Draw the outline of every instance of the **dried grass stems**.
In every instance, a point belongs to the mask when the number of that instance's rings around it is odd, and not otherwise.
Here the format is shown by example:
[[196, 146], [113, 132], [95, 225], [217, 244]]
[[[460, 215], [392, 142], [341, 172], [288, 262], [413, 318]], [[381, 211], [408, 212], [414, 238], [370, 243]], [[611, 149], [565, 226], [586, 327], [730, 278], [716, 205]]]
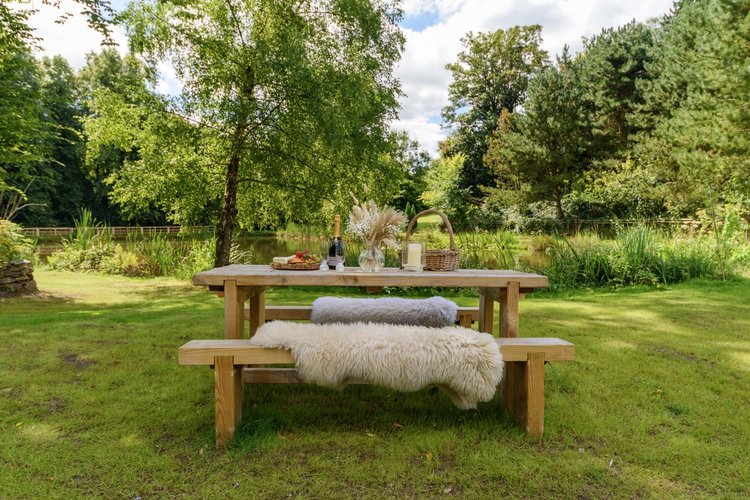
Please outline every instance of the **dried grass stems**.
[[365, 245], [376, 247], [384, 244], [391, 248], [398, 248], [403, 226], [406, 220], [404, 214], [389, 206], [380, 209], [373, 200], [355, 204], [350, 213], [347, 228], [347, 232], [363, 241]]

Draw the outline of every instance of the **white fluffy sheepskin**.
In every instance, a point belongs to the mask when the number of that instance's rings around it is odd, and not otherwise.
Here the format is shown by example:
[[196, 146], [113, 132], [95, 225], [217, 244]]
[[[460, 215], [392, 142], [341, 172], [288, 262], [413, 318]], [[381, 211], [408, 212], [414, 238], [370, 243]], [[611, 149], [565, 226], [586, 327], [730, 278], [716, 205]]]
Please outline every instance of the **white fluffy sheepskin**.
[[431, 328], [420, 326], [365, 323], [319, 325], [310, 323], [275, 321], [261, 326], [251, 340], [253, 345], [290, 350], [295, 359], [299, 376], [303, 381], [337, 389], [343, 388], [350, 380], [359, 380], [401, 391], [415, 391], [434, 384], [446, 392], [457, 407], [464, 409], [476, 408], [477, 402], [490, 401], [503, 375], [503, 361], [499, 348], [491, 335], [460, 327]]
[[312, 305], [311, 322], [318, 324], [366, 322], [408, 325], [419, 325], [431, 327], [441, 327], [453, 325], [456, 321], [457, 306], [454, 302], [438, 296], [427, 299], [381, 298], [373, 299], [325, 297], [317, 298]]

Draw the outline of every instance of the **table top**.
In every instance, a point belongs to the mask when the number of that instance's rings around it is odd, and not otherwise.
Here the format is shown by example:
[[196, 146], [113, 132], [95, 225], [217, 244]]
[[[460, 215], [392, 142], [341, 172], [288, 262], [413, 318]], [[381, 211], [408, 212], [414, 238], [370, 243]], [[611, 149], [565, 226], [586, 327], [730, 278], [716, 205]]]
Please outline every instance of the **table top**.
[[410, 272], [395, 268], [384, 268], [381, 272], [364, 273], [357, 267], [348, 267], [345, 271], [340, 273], [333, 270], [319, 271], [276, 270], [267, 265], [241, 265], [237, 264], [212, 269], [208, 271], [197, 273], [193, 278], [193, 285], [212, 286], [222, 286], [226, 280], [233, 280], [239, 286], [345, 286], [368, 287], [391, 286], [466, 287], [491, 287], [504, 288], [511, 282], [518, 282], [521, 289], [543, 288], [548, 286], [548, 280], [546, 276], [509, 270], [460, 269], [453, 271], [439, 271]]

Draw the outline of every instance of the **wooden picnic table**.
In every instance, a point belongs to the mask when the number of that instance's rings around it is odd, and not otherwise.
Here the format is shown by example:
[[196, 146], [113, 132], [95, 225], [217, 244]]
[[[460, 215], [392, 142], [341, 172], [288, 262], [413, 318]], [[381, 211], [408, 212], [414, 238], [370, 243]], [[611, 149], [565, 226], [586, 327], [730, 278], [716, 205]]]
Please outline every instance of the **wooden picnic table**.
[[430, 287], [477, 288], [479, 292], [479, 330], [491, 333], [494, 319], [494, 302], [500, 303], [500, 337], [519, 337], [519, 316], [518, 307], [520, 295], [548, 286], [548, 278], [541, 275], [508, 270], [490, 270], [464, 269], [442, 272], [409, 272], [394, 268], [386, 268], [380, 272], [366, 273], [351, 267], [340, 273], [332, 270], [318, 271], [277, 270], [265, 265], [229, 265], [196, 274], [193, 278], [193, 285], [203, 286], [224, 295], [224, 339], [242, 339], [244, 335], [245, 303], [249, 301], [249, 333], [251, 337], [266, 320], [265, 291], [267, 287], [290, 286], [339, 287]]

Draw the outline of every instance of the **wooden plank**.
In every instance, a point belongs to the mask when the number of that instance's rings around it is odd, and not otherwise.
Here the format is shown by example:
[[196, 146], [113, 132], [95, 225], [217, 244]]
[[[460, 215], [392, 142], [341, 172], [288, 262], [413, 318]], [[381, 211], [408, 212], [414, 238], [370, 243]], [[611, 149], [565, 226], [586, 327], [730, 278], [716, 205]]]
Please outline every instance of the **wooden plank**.
[[242, 397], [243, 393], [241, 373], [241, 368], [236, 367], [232, 356], [219, 356], [214, 359], [215, 389], [215, 410], [216, 448], [222, 448], [231, 441], [235, 433], [237, 424], [241, 417]]
[[545, 356], [545, 360], [550, 361], [571, 361], [575, 359], [575, 347], [572, 343], [556, 338], [501, 338], [495, 339], [499, 346], [505, 362], [526, 361], [528, 352], [542, 352]]
[[238, 288], [235, 280], [226, 280], [224, 284], [224, 339], [241, 339], [244, 335], [244, 323], [243, 319], [244, 301]]
[[255, 295], [250, 300], [249, 308], [247, 310], [249, 314], [249, 334], [251, 338], [254, 335], [258, 328], [266, 322], [265, 315], [266, 308], [265, 303], [265, 291], [261, 291]]
[[[245, 367], [243, 370], [243, 381], [247, 384], [299, 384], [304, 383], [299, 376], [297, 368], [275, 368]], [[367, 384], [368, 382], [361, 380], [348, 380], [346, 384]]]
[[[212, 365], [214, 357], [221, 356], [234, 356], [235, 364], [285, 364], [294, 363], [294, 359], [290, 352], [282, 349], [268, 349], [251, 345], [249, 340], [193, 340], [180, 347], [178, 354], [178, 364], [183, 365]], [[496, 341], [506, 362], [526, 361], [528, 352], [543, 352], [547, 361], [567, 361], [575, 359], [575, 347], [572, 343], [556, 338], [498, 338]]]
[[506, 289], [501, 290], [500, 315], [500, 337], [518, 337], [519, 333], [519, 289], [520, 287], [518, 282], [511, 282]]
[[193, 278], [194, 285], [222, 285], [225, 281], [234, 280], [238, 286], [346, 286], [367, 287], [390, 286], [467, 287], [505, 287], [511, 281], [519, 282], [522, 288], [531, 290], [548, 286], [548, 278], [542, 275], [506, 270], [466, 270], [462, 269], [454, 271], [413, 273], [389, 267], [378, 273], [365, 273], [356, 268], [348, 268], [342, 273], [327, 271], [296, 271], [274, 270], [270, 266], [258, 265], [231, 265], [214, 269], [196, 274]]
[[[312, 311], [312, 306], [292, 306], [286, 305], [280, 306], [266, 305], [265, 310], [265, 321], [280, 320], [299, 321], [310, 320]], [[457, 314], [457, 322], [463, 326], [471, 327], [471, 323], [479, 320], [479, 308], [475, 307], [459, 307]], [[245, 308], [244, 320], [249, 320], [250, 316], [249, 308]], [[463, 321], [469, 322], [467, 324], [461, 323]]]
[[478, 331], [483, 332], [492, 333], [494, 321], [494, 300], [485, 294], [480, 294], [479, 301], [479, 320]]
[[533, 436], [542, 436], [544, 431], [544, 372], [545, 354], [542, 352], [529, 352], [526, 367], [526, 383], [526, 409], [525, 428], [528, 433]]
[[178, 364], [183, 365], [212, 365], [214, 357], [230, 355], [234, 357], [235, 363], [239, 365], [250, 364], [286, 364], [296, 362], [289, 351], [281, 349], [269, 349], [250, 345], [248, 339], [228, 340], [193, 340], [180, 347], [178, 354]]
[[527, 357], [523, 360], [505, 363], [505, 371], [503, 381], [503, 399], [506, 410], [513, 415], [515, 419], [525, 426], [527, 405], [526, 402], [526, 365]]

